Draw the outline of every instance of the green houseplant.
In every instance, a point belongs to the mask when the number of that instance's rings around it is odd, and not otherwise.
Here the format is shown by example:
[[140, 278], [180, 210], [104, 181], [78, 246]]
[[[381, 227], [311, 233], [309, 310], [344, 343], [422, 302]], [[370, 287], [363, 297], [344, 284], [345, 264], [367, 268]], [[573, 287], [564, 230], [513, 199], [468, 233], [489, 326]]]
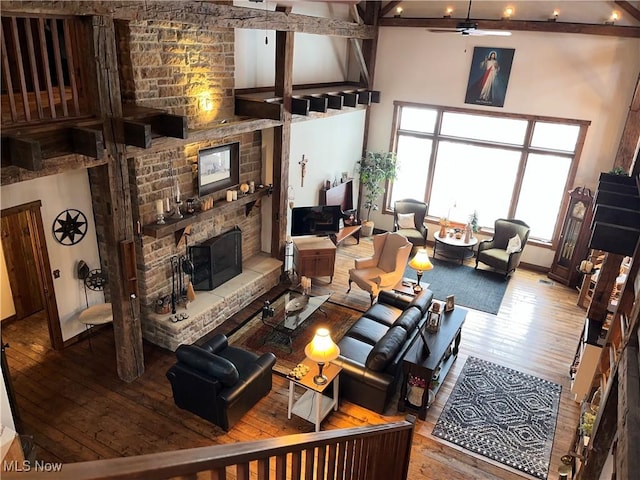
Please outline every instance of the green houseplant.
[[385, 191], [384, 181], [397, 179], [397, 155], [393, 152], [366, 152], [363, 158], [357, 162], [359, 171], [359, 180], [362, 186], [364, 202], [362, 207], [367, 211], [366, 220], [363, 224], [362, 233], [366, 236], [371, 235], [374, 225], [370, 217], [372, 211], [376, 211], [378, 207], [377, 201], [379, 196]]

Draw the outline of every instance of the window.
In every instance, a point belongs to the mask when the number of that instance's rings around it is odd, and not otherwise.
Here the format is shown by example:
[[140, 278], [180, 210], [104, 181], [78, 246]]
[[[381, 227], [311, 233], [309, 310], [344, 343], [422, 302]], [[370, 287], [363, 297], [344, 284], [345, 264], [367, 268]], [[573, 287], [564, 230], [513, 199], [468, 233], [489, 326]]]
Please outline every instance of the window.
[[419, 106], [395, 102], [397, 126], [393, 134], [399, 165], [398, 177], [390, 186], [386, 209], [391, 210], [395, 201], [402, 198], [424, 199], [429, 205], [428, 215], [436, 218], [447, 217], [451, 222], [467, 223], [471, 214], [477, 211], [480, 226], [492, 228], [497, 218], [519, 218], [531, 226], [530, 238], [550, 243], [555, 237], [567, 192], [570, 188], [578, 161], [578, 156], [589, 122], [573, 120], [557, 119], [430, 106]]

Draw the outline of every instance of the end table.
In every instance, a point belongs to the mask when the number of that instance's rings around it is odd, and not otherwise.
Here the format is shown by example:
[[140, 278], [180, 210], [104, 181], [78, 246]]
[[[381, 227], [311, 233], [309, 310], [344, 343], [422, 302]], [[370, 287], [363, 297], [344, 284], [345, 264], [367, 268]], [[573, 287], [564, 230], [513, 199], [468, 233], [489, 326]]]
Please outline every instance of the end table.
[[[314, 383], [313, 378], [319, 369], [317, 363], [305, 358], [301, 363], [309, 367], [309, 372], [299, 380], [293, 377], [289, 377], [289, 386], [288, 419], [294, 414], [302, 418], [315, 424], [315, 431], [319, 433], [321, 421], [328, 415], [331, 410], [338, 411], [339, 383], [339, 375], [342, 368], [331, 363], [324, 366], [323, 373], [328, 379], [327, 383], [320, 385]], [[296, 386], [301, 387], [306, 390], [294, 403], [295, 392]], [[333, 383], [333, 398], [323, 394], [327, 387]]]

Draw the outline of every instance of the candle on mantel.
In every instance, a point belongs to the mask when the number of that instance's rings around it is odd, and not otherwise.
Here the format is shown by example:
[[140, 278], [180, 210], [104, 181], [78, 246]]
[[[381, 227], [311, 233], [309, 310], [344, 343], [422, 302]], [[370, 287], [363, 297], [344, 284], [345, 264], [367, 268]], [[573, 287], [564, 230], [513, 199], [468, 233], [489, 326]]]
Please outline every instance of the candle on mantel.
[[179, 203], [180, 201], [180, 189], [179, 185], [176, 185], [176, 202]]
[[228, 190], [226, 193], [226, 200], [227, 202], [231, 202], [233, 199], [233, 194], [231, 190]]
[[233, 200], [237, 200], [238, 198], [238, 192], [237, 190], [233, 190], [232, 193], [232, 198]]
[[163, 200], [159, 199], [161, 200], [156, 200], [155, 204], [156, 208], [156, 212], [159, 216], [160, 215], [164, 213]]
[[170, 200], [171, 199], [167, 198], [165, 200], [165, 211], [168, 212], [170, 211]]

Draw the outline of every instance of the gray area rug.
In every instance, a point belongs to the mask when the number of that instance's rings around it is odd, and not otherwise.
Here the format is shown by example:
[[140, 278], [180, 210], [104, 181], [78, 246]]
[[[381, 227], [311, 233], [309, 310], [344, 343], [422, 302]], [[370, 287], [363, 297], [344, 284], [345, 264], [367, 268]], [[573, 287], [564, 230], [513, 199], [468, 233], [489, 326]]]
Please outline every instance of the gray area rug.
[[[429, 289], [433, 291], [434, 297], [438, 300], [445, 301], [448, 295], [455, 295], [455, 304], [497, 315], [508, 284], [509, 278], [505, 279], [504, 275], [492, 271], [480, 270], [456, 263], [432, 258], [431, 260], [434, 266], [432, 270], [424, 272], [422, 281], [430, 284]], [[407, 266], [404, 276], [417, 281], [416, 271]]]
[[547, 479], [562, 386], [549, 381], [473, 357], [469, 357], [444, 408], [432, 433], [437, 437], [540, 479]]

